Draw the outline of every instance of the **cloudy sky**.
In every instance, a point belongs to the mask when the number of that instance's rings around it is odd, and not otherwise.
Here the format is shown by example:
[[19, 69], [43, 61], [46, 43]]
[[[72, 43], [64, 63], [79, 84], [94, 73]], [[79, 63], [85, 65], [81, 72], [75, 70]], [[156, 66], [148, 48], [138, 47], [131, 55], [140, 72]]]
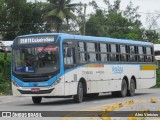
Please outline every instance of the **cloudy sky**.
[[[157, 16], [159, 14], [160, 16], [160, 0], [121, 0], [121, 9], [124, 10], [129, 2], [132, 1], [133, 5], [135, 6], [139, 6], [139, 10], [138, 11], [141, 16], [141, 18], [140, 18], [143, 24], [143, 26], [147, 27], [148, 23], [147, 24], [146, 19], [148, 15], [144, 13], [155, 13], [157, 14], [153, 14], [151, 15]], [[99, 7], [107, 8], [106, 7], [106, 6], [103, 2], [103, 0], [95, 0], [97, 3]], [[84, 3], [88, 3], [92, 1], [93, 0], [72, 0], [74, 4], [75, 3], [80, 2]], [[87, 6], [87, 14], [91, 13], [92, 11], [93, 13], [93, 8], [89, 6]], [[160, 28], [160, 17], [157, 22], [158, 24], [157, 28]], [[36, 0], [39, 1], [44, 2], [47, 0]], [[110, 1], [112, 4], [114, 0], [110, 0]], [[27, 0], [30, 1], [36, 1], [34, 0]]]

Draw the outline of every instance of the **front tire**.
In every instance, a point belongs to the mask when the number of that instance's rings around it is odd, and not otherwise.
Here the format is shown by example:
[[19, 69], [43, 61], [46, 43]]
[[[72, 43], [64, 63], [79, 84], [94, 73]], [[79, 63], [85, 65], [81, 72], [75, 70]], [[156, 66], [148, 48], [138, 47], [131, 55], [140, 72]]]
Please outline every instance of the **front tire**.
[[130, 85], [130, 90], [128, 90], [127, 95], [130, 96], [134, 96], [135, 94], [135, 81], [132, 79], [131, 78]]
[[77, 103], [81, 103], [83, 101], [84, 91], [82, 82], [79, 82], [78, 85], [77, 91], [77, 95], [74, 96], [74, 101]]
[[125, 79], [123, 79], [122, 82], [121, 87], [121, 91], [118, 92], [118, 96], [121, 97], [125, 97], [127, 94], [127, 83]]
[[42, 99], [42, 97], [32, 97], [32, 100], [34, 104], [40, 104]]

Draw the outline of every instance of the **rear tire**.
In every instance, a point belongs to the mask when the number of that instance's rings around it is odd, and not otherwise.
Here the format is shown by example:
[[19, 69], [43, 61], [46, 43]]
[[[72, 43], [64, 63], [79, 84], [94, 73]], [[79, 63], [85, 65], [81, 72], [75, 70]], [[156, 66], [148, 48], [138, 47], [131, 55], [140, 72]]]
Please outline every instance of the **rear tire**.
[[74, 101], [77, 103], [81, 103], [83, 100], [84, 91], [82, 82], [79, 82], [78, 85], [77, 91], [77, 95], [74, 96]]
[[32, 97], [32, 100], [34, 104], [40, 104], [42, 99], [42, 97]]
[[130, 90], [128, 90], [127, 95], [130, 96], [134, 96], [135, 94], [135, 83], [134, 79], [131, 79], [130, 84]]
[[127, 94], [127, 83], [125, 79], [123, 79], [122, 82], [121, 87], [121, 91], [118, 91], [118, 96], [121, 97], [125, 97]]

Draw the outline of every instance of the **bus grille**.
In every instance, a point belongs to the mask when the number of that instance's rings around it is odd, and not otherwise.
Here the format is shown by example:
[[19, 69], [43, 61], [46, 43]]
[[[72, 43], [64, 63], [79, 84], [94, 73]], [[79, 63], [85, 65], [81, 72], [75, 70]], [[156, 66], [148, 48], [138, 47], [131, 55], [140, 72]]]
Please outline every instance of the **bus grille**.
[[24, 82], [39, 82], [48, 81], [49, 79], [49, 77], [47, 76], [39, 77], [35, 77], [31, 76], [33, 77], [22, 77], [21, 81], [22, 80]]

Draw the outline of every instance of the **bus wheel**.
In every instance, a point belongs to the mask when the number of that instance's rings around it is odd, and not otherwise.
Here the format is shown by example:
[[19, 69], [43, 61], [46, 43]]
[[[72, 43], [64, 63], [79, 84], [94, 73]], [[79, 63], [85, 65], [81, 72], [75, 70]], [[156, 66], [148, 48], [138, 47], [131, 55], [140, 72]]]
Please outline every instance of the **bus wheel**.
[[130, 84], [130, 91], [129, 89], [127, 93], [128, 95], [129, 96], [134, 96], [135, 94], [135, 83], [134, 79], [131, 79]]
[[32, 100], [34, 104], [37, 104], [41, 103], [42, 97], [32, 97]]
[[77, 91], [77, 95], [74, 96], [74, 101], [77, 103], [81, 103], [83, 100], [83, 87], [82, 82], [79, 82], [78, 85]]
[[122, 80], [121, 91], [118, 92], [118, 96], [121, 97], [125, 97], [127, 93], [127, 84], [125, 79]]

